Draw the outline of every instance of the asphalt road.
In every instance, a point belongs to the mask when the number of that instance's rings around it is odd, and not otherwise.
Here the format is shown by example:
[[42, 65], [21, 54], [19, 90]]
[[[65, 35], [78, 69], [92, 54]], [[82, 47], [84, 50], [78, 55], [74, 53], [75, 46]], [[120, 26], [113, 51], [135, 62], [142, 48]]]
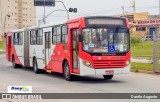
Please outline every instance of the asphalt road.
[[[74, 81], [70, 82], [65, 81], [65, 79], [60, 75], [55, 73], [51, 74], [47, 73], [38, 74], [34, 74], [33, 70], [30, 68], [23, 68], [13, 69], [12, 65], [11, 63], [6, 61], [4, 55], [0, 55], [0, 93], [7, 93], [7, 87], [10, 86], [32, 86], [32, 92], [35, 93], [160, 93], [160, 75], [156, 75], [139, 73], [134, 73], [117, 75], [111, 80], [104, 80], [103, 77], [78, 77], [78, 79]], [[115, 102], [160, 102], [160, 100], [53, 100], [47, 100], [45, 101], [55, 102], [53, 101], [59, 102], [63, 101], [64, 102], [82, 102], [80, 101], [87, 102], [98, 102], [96, 101], [110, 102], [114, 101]], [[22, 101], [23, 100], [0, 100], [0, 102], [23, 102]], [[44, 100], [40, 101], [37, 102], [43, 102]], [[35, 102], [35, 100], [33, 100], [33, 102]], [[30, 101], [26, 101], [29, 102], [32, 102]]]

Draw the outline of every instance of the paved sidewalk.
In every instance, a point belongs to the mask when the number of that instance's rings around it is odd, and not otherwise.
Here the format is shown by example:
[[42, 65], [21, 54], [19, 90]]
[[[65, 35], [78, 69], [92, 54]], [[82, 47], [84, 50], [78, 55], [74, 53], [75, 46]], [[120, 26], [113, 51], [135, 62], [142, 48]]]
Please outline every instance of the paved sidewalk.
[[144, 59], [140, 58], [131, 58], [131, 62], [146, 63], [152, 63], [153, 61], [152, 60], [143, 58]]

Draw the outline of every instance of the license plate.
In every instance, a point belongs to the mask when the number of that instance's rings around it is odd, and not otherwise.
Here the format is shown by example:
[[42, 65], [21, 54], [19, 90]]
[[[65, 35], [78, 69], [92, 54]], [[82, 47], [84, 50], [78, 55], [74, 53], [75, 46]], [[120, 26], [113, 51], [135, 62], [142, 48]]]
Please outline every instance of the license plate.
[[107, 70], [105, 73], [110, 75], [113, 74], [114, 74], [114, 70]]

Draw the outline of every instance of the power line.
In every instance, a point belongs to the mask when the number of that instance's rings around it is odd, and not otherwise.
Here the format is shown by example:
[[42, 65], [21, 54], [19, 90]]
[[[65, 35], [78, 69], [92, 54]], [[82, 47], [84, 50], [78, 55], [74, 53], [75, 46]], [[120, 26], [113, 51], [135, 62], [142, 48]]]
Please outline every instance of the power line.
[[147, 7], [135, 7], [137, 8], [141, 8], [148, 9], [155, 8], [159, 8], [159, 6], [151, 6]]

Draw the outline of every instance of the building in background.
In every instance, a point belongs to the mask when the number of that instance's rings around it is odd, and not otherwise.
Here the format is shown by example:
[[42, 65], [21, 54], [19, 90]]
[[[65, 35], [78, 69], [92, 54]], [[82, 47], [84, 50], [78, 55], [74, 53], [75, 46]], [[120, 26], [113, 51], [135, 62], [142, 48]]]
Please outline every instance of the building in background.
[[122, 15], [123, 14], [117, 16], [123, 17], [123, 16], [128, 18], [130, 27], [131, 27], [130, 30], [131, 35], [134, 36], [139, 36], [148, 35], [149, 33], [149, 28], [147, 27], [137, 26], [137, 24], [136, 23], [141, 20], [148, 20], [150, 15], [148, 12], [144, 12], [140, 13], [134, 13]]
[[[149, 36], [153, 37], [154, 33], [156, 32], [156, 28], [159, 27], [160, 23], [160, 15], [151, 15], [148, 17], [150, 18], [148, 19], [153, 21], [151, 25], [149, 27]], [[157, 21], [158, 19], [158, 23]], [[154, 25], [152, 24], [154, 23]], [[154, 22], [154, 21], [155, 21], [156, 22]], [[151, 23], [151, 22], [150, 21], [150, 23]]]
[[[4, 40], [3, 39], [3, 36], [4, 32], [5, 32], [16, 29], [22, 29], [20, 28], [35, 26], [36, 24], [36, 7], [34, 7], [34, 0], [0, 0], [0, 41]], [[10, 15], [10, 17], [6, 16], [9, 15]], [[4, 25], [5, 23], [5, 27], [4, 29]], [[5, 20], [6, 17], [6, 22]]]

